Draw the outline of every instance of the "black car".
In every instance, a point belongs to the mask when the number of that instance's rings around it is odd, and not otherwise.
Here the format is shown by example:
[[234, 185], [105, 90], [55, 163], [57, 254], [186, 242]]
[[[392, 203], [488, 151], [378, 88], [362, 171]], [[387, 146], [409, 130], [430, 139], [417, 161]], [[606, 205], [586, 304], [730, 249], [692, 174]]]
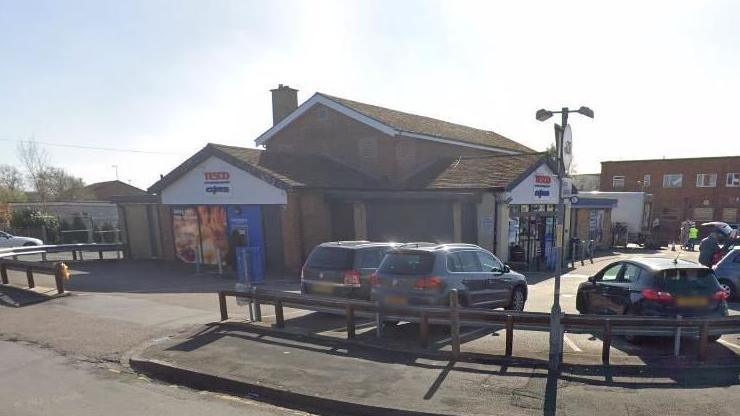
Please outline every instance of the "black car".
[[713, 270], [693, 262], [662, 257], [644, 257], [614, 262], [604, 268], [579, 286], [577, 294], [576, 307], [581, 314], [632, 315], [656, 317], [723, 317], [728, 315], [727, 292], [722, 289]]
[[302, 270], [301, 279], [301, 290], [303, 294], [336, 296], [370, 300], [370, 277], [377, 269], [387, 251], [398, 245], [397, 243], [358, 241], [339, 241], [323, 243], [315, 247], [310, 254]]

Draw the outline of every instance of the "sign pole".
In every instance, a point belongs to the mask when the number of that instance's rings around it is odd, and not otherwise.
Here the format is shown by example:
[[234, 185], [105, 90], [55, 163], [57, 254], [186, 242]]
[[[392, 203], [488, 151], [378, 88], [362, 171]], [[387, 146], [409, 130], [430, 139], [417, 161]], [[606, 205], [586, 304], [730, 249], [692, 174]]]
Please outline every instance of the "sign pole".
[[557, 207], [556, 233], [557, 232], [559, 223], [561, 232], [556, 234], [556, 270], [554, 283], [553, 300], [550, 319], [549, 351], [549, 365], [551, 370], [555, 370], [559, 369], [562, 356], [563, 330], [561, 323], [562, 310], [560, 304], [560, 294], [562, 267], [564, 232], [564, 219], [565, 209], [562, 197], [563, 157], [563, 134], [567, 125], [568, 113], [568, 109], [563, 107], [561, 129], [556, 129], [557, 176], [558, 180], [557, 193], [558, 200]]

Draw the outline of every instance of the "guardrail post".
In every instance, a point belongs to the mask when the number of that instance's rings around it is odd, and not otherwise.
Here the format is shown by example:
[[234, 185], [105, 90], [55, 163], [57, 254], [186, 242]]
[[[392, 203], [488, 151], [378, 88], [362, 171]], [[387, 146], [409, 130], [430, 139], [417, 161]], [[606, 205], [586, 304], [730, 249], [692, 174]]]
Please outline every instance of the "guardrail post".
[[429, 317], [426, 312], [422, 312], [420, 318], [420, 342], [421, 346], [425, 348], [428, 346], [429, 334]]
[[7, 271], [7, 265], [4, 263], [0, 263], [0, 280], [3, 284], [7, 284], [9, 283]]
[[[681, 330], [682, 328], [678, 325], [677, 325], [675, 334], [674, 339], [674, 357], [678, 357], [680, 354], [681, 334]], [[677, 315], [676, 318], [677, 323], [680, 324], [681, 319], [682, 319], [681, 315]]]
[[255, 321], [260, 322], [262, 321], [261, 308], [261, 306], [258, 300], [257, 295], [257, 289], [256, 287], [252, 287], [252, 294], [253, 300], [252, 304], [254, 312], [254, 317]]
[[221, 321], [229, 320], [228, 316], [228, 312], [227, 308], [226, 297], [224, 293], [222, 292], [218, 292], [219, 302], [220, 311], [221, 317]]
[[277, 328], [284, 328], [285, 325], [284, 320], [283, 308], [282, 301], [280, 300], [276, 300], [274, 306], [275, 309], [276, 325]]
[[77, 261], [77, 252], [76, 250], [72, 250], [72, 253], [73, 261]]
[[347, 338], [354, 338], [356, 334], [355, 322], [354, 317], [354, 310], [353, 306], [348, 304], [346, 307], [346, 318], [347, 334]]
[[81, 250], [79, 250], [79, 257], [80, 261], [84, 261], [83, 251]]
[[511, 357], [513, 352], [513, 315], [507, 315], [506, 324], [505, 331], [506, 329], [506, 349], [505, 353], [506, 357]]
[[102, 249], [101, 251], [100, 249], [98, 253], [99, 255], [99, 260], [103, 260], [104, 257]]
[[32, 267], [31, 266], [27, 266], [26, 269], [26, 274], [29, 288], [33, 288], [35, 287], [35, 283], [33, 275]]
[[55, 282], [58, 294], [63, 294], [64, 292], [64, 286], [63, 263], [61, 262], [57, 262], [55, 266]]
[[48, 253], [44, 252], [41, 254], [42, 258], [42, 262], [47, 262], [47, 254]]
[[606, 319], [604, 324], [602, 346], [602, 361], [603, 365], [609, 365], [610, 359], [610, 352], [612, 337], [612, 327], [610, 319]]
[[459, 331], [460, 327], [458, 307], [459, 303], [458, 293], [456, 289], [453, 289], [450, 293], [449, 297], [450, 311], [450, 319], [451, 341], [452, 353], [455, 357], [459, 356], [460, 352], [460, 342]]
[[700, 327], [699, 349], [698, 353], [698, 357], [699, 361], [706, 361], [708, 350], [708, 346], [709, 328], [708, 321], [703, 321]]

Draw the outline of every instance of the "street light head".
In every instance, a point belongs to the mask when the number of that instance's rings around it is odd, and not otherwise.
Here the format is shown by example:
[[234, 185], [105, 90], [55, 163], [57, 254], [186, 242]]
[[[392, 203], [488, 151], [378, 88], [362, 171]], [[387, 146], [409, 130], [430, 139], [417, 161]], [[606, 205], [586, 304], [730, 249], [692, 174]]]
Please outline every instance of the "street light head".
[[536, 112], [536, 119], [541, 122], [546, 120], [553, 116], [553, 112], [543, 109], [541, 109]]
[[578, 113], [579, 113], [590, 118], [594, 118], [594, 112], [590, 108], [583, 106], [582, 106], [578, 109]]

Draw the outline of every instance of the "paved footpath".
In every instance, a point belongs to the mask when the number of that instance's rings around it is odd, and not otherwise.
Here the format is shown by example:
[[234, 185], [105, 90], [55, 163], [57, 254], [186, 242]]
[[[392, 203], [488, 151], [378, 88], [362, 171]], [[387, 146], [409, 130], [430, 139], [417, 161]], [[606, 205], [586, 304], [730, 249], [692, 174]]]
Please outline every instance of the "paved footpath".
[[672, 368], [648, 371], [642, 366], [616, 366], [608, 370], [594, 365], [566, 365], [559, 378], [548, 376], [547, 370], [536, 364], [462, 358], [457, 361], [379, 350], [332, 340], [303, 337], [237, 323], [204, 327], [196, 333], [175, 337], [156, 344], [131, 358], [133, 367], [169, 381], [173, 380], [200, 388], [220, 389], [267, 400], [280, 400], [290, 406], [323, 412], [333, 408], [332, 414], [387, 414], [389, 408], [424, 414], [463, 415], [530, 415], [541, 414], [586, 415], [664, 414], [671, 415], [734, 415], [740, 403], [739, 369], [722, 367], [682, 370]]
[[192, 391], [186, 388], [153, 382], [134, 373], [102, 367], [88, 362], [74, 360], [38, 346], [0, 341], [0, 385], [2, 389], [0, 396], [0, 415], [7, 416], [163, 416], [167, 415], [186, 416], [198, 416], [209, 414], [222, 416], [251, 415], [259, 416], [298, 415], [303, 413], [288, 410], [249, 400], [225, 395]]

